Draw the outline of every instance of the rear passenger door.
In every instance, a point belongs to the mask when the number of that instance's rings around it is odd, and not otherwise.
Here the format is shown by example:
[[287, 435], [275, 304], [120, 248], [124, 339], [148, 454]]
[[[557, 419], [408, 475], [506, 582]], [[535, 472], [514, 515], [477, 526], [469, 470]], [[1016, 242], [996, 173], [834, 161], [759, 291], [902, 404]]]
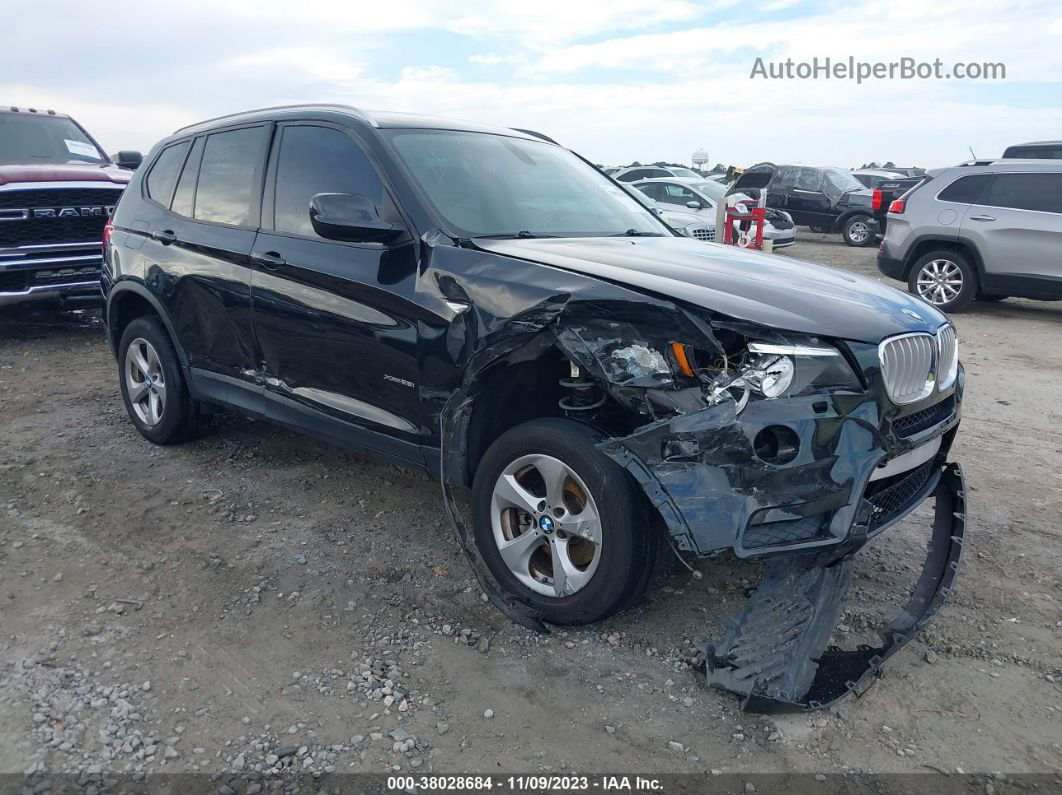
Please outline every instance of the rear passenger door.
[[[1057, 292], [1062, 283], [1062, 169], [1056, 172], [1028, 172], [1002, 173], [994, 175], [975, 203], [970, 206], [962, 222], [962, 235], [975, 243], [982, 255], [987, 285], [995, 278], [1002, 278], [1034, 291], [1046, 287]], [[1054, 285], [1043, 285], [1044, 281], [1052, 281]]]
[[823, 169], [801, 167], [796, 169], [794, 183], [788, 192], [787, 208], [797, 224], [806, 225], [832, 227], [838, 214], [832, 207], [826, 194], [824, 182], [825, 177]]
[[291, 122], [278, 125], [271, 154], [264, 200], [263, 227], [254, 244], [252, 289], [255, 329], [267, 386], [267, 410], [278, 420], [408, 461], [420, 458], [417, 388], [417, 310], [412, 301], [416, 276], [416, 250], [411, 236], [393, 244], [337, 242], [316, 236], [309, 217], [310, 198], [319, 193], [356, 193], [372, 198], [385, 220], [405, 225], [377, 168], [360, 140], [349, 130], [322, 122]]
[[176, 182], [167, 192], [164, 185], [153, 186], [154, 172], [168, 152], [163, 151], [145, 182], [152, 201], [168, 209], [152, 220], [144, 250], [159, 267], [148, 271], [148, 286], [165, 302], [178, 340], [186, 352], [196, 387], [208, 395], [254, 409], [251, 396], [232, 386], [244, 386], [253, 394], [256, 384], [256, 359], [250, 309], [250, 253], [259, 221], [260, 199], [269, 125], [254, 125], [197, 136], [187, 148]]

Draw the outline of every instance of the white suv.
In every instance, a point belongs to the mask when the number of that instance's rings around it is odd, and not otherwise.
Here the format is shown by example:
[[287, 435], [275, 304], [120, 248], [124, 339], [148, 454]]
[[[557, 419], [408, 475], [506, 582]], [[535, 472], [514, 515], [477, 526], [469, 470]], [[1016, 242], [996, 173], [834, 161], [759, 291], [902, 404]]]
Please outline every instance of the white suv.
[[959, 311], [976, 299], [994, 301], [1013, 296], [1062, 301], [1062, 160], [1009, 160], [979, 161], [940, 171], [893, 202], [889, 209], [887, 230], [878, 254], [878, 269], [891, 278], [907, 281], [910, 291], [943, 311]]

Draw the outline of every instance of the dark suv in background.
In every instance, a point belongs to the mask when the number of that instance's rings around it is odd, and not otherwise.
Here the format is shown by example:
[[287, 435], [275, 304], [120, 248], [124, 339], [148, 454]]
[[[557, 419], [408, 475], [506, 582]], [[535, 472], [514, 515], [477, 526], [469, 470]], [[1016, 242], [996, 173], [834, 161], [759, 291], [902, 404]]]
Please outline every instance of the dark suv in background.
[[74, 119], [51, 110], [41, 111], [32, 108], [0, 107], [0, 307], [38, 301], [100, 302], [101, 243], [104, 226], [131, 174], [141, 158], [137, 152], [120, 152], [120, 164], [113, 163], [94, 140]]
[[815, 167], [761, 163], [748, 168], [732, 185], [727, 194], [744, 193], [758, 199], [761, 192], [766, 192], [766, 206], [788, 212], [796, 224], [809, 226], [813, 231], [841, 233], [844, 240], [849, 246], [869, 246], [876, 242], [873, 224], [872, 192], [853, 177], [852, 173], [844, 169], [829, 167]]
[[[852, 554], [932, 495], [938, 504], [927, 587], [905, 616], [920, 621], [939, 606], [953, 583], [963, 531], [962, 474], [946, 460], [959, 423], [964, 378], [954, 329], [945, 317], [919, 300], [876, 282], [796, 260], [683, 238], [590, 163], [539, 134], [405, 114], [369, 114], [346, 107], [309, 105], [236, 114], [180, 130], [154, 148], [115, 210], [105, 256], [106, 322], [128, 415], [143, 436], [161, 445], [190, 438], [206, 412], [229, 407], [432, 474], [442, 480], [443, 505], [477, 576], [494, 605], [524, 624], [591, 622], [639, 598], [660, 548], [702, 557], [728, 550], [745, 559], [778, 559], [759, 599], [815, 606], [814, 617], [765, 638], [753, 614], [717, 649], [712, 671], [719, 686], [799, 709], [817, 671], [829, 681], [815, 691], [817, 703], [829, 704], [915, 633], [893, 630], [884, 648], [863, 648], [844, 659], [844, 675], [821, 662]], [[770, 676], [744, 674], [761, 656], [772, 659]], [[729, 654], [748, 631], [758, 651]]]

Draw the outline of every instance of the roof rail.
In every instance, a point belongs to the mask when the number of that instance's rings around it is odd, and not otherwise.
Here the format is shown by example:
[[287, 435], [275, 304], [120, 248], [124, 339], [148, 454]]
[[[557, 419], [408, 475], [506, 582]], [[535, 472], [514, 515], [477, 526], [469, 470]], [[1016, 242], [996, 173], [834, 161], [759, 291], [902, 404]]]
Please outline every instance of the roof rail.
[[545, 141], [560, 146], [558, 142], [542, 133], [527, 129], [517, 128], [509, 128], [515, 131], [521, 133], [535, 137]]
[[275, 106], [248, 110], [227, 114], [186, 125], [175, 130], [173, 135], [186, 130], [226, 119], [266, 112], [300, 108], [334, 108], [346, 111], [353, 111], [358, 115], [366, 120], [370, 120], [368, 114], [356, 107], [335, 103], [297, 103], [285, 105]]

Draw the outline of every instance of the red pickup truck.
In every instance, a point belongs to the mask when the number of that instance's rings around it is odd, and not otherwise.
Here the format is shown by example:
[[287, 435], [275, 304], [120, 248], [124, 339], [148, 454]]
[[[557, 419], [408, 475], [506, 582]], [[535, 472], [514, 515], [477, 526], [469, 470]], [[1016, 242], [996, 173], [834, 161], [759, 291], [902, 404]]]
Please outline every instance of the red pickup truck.
[[31, 301], [96, 302], [101, 300], [100, 279], [103, 229], [121, 193], [141, 159], [138, 152], [121, 152], [113, 161], [96, 142], [74, 119], [54, 111], [0, 106], [0, 308]]

